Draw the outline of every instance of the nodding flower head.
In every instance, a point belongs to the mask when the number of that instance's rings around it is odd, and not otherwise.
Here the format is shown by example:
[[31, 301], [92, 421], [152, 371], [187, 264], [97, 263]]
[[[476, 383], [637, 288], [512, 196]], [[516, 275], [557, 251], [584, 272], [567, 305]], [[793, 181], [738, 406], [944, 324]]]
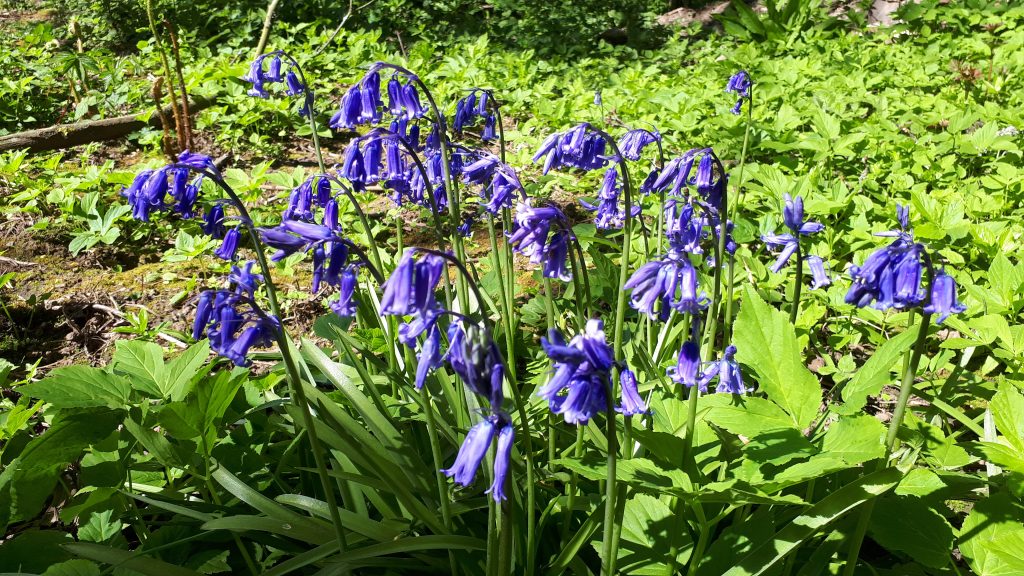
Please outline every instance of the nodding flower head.
[[490, 141], [495, 137], [496, 115], [487, 104], [492, 102], [492, 96], [489, 91], [474, 87], [468, 94], [457, 102], [456, 111], [452, 120], [452, 126], [455, 133], [462, 133], [465, 128], [471, 126], [479, 120], [483, 120], [484, 128], [481, 134], [481, 140]]
[[752, 83], [748, 73], [744, 70], [740, 70], [729, 79], [725, 92], [737, 94], [738, 99], [732, 110], [732, 114], [740, 114], [743, 102], [750, 99], [751, 95], [750, 90]]
[[811, 255], [805, 258], [812, 275], [812, 289], [816, 289], [830, 285], [831, 281], [825, 267], [823, 260], [819, 256]]
[[193, 339], [200, 339], [204, 334], [208, 336], [212, 349], [238, 366], [248, 366], [250, 362], [246, 355], [253, 346], [266, 346], [273, 342], [280, 328], [280, 323], [277, 318], [262, 311], [255, 302], [255, 291], [264, 278], [251, 272], [254, 263], [250, 261], [242, 267], [233, 266], [228, 278], [229, 284], [226, 289], [204, 291], [200, 296], [193, 325]]
[[287, 206], [282, 215], [282, 220], [289, 220], [312, 221], [314, 217], [314, 207], [325, 208], [332, 197], [331, 190], [331, 181], [323, 175], [318, 174], [308, 178], [291, 192]]
[[720, 360], [710, 362], [698, 384], [698, 390], [706, 391], [708, 383], [717, 376], [719, 381], [715, 391], [721, 393], [743, 394], [747, 390], [744, 385], [740, 369], [734, 358], [737, 348], [733, 345], [729, 345], [725, 350]]
[[480, 194], [484, 209], [491, 214], [497, 214], [504, 208], [512, 208], [514, 197], [525, 198], [525, 191], [516, 173], [512, 167], [500, 161], [497, 156], [488, 153], [478, 154], [475, 161], [468, 163], [462, 170], [463, 180], [470, 184], [476, 184], [481, 186]]
[[[415, 76], [406, 72], [394, 72], [387, 83], [386, 90], [388, 97], [388, 103], [386, 108], [381, 96], [381, 71], [387, 66], [379, 62], [371, 66], [361, 80], [350, 88], [343, 97], [338, 110], [332, 117], [329, 125], [336, 129], [353, 129], [359, 125], [380, 123], [383, 117], [382, 113], [385, 109], [396, 118], [403, 115], [406, 119], [422, 117], [426, 112], [420, 101], [415, 82]], [[403, 84], [400, 79], [403, 75], [407, 81]]]
[[511, 451], [514, 438], [514, 429], [508, 416], [504, 412], [491, 415], [471, 428], [467, 433], [451, 468], [440, 470], [460, 486], [469, 486], [472, 482], [493, 440], [497, 435], [497, 446], [494, 463], [492, 484], [487, 491], [497, 503], [506, 499], [505, 486], [510, 465]]
[[[587, 210], [596, 211], [595, 226], [600, 229], [622, 228], [626, 215], [625, 208], [619, 205], [619, 198], [622, 188], [617, 185], [618, 172], [615, 166], [611, 166], [605, 173], [602, 186], [598, 194], [599, 203], [595, 206], [582, 200], [579, 201]], [[641, 210], [640, 206], [635, 205], [630, 208], [630, 216], [637, 216]]]
[[542, 143], [540, 148], [533, 158], [534, 163], [545, 157], [544, 172], [546, 175], [551, 169], [566, 166], [588, 171], [606, 166], [609, 159], [605, 154], [607, 146], [604, 136], [592, 130], [589, 123], [582, 123], [563, 133], [555, 133], [550, 136]]
[[[298, 66], [296, 62], [283, 51], [279, 50], [258, 56], [251, 64], [249, 70], [242, 80], [251, 84], [248, 95], [267, 99], [270, 95], [266, 88], [266, 84], [285, 83], [285, 93], [289, 96], [298, 96], [307, 93], [307, 88], [301, 79], [301, 75], [297, 72]], [[304, 99], [300, 112], [300, 116], [309, 117], [312, 92]], [[282, 73], [282, 56], [288, 60], [288, 68], [286, 73]]]
[[622, 288], [631, 291], [630, 303], [633, 308], [648, 315], [652, 319], [666, 320], [672, 310], [695, 314], [707, 307], [709, 300], [705, 294], [698, 292], [697, 272], [686, 253], [671, 251], [665, 257], [648, 262], [635, 271]]
[[648, 413], [648, 408], [639, 393], [637, 380], [635, 375], [630, 369], [624, 369], [620, 375], [621, 403], [615, 407], [616, 411], [626, 416]]
[[562, 211], [553, 206], [533, 208], [526, 200], [517, 205], [513, 232], [509, 236], [508, 240], [516, 252], [528, 257], [532, 264], [543, 264], [543, 276], [551, 278], [557, 278], [563, 281], [569, 281], [571, 277], [566, 265], [569, 238], [568, 219]]
[[698, 254], [703, 252], [701, 242], [705, 236], [704, 228], [707, 224], [708, 219], [697, 212], [691, 199], [686, 199], [671, 197], [666, 199], [663, 210], [664, 214], [665, 230], [672, 251], [683, 253]]
[[[204, 178], [203, 172], [208, 172], [219, 178], [219, 173], [212, 159], [208, 156], [191, 152], [187, 150], [180, 154], [177, 162], [158, 169], [146, 169], [139, 172], [128, 187], [122, 187], [121, 194], [127, 201], [132, 210], [132, 215], [135, 219], [148, 222], [152, 212], [171, 210], [187, 219], [197, 215], [196, 204]], [[192, 171], [199, 172], [190, 182], [189, 176]]]
[[435, 292], [441, 276], [445, 271], [445, 260], [436, 254], [424, 254], [417, 260], [418, 251], [410, 247], [405, 251], [398, 265], [384, 284], [381, 302], [381, 314], [392, 315], [433, 314], [440, 308], [435, 298]]
[[940, 324], [951, 315], [966, 311], [966, 306], [959, 302], [956, 295], [957, 287], [956, 281], [942, 269], [935, 276], [931, 283], [929, 303], [922, 309], [925, 312], [937, 315], [936, 323]]
[[643, 150], [647, 145], [661, 141], [661, 135], [657, 130], [651, 131], [644, 129], [635, 129], [627, 132], [618, 140], [618, 147], [623, 157], [632, 161], [636, 161], [640, 159]]
[[799, 195], [793, 198], [788, 194], [784, 194], [784, 200], [783, 217], [785, 225], [795, 234], [809, 235], [820, 232], [825, 229], [823, 224], [816, 222], [805, 222], [804, 217], [803, 198]]
[[667, 162], [656, 178], [650, 184], [644, 183], [645, 192], [656, 192], [665, 191], [671, 196], [681, 196], [684, 190], [694, 187], [696, 191], [714, 210], [718, 210], [727, 180], [724, 168], [712, 148], [694, 148], [684, 154]]
[[703, 393], [707, 393], [707, 382], [701, 378], [701, 364], [698, 345], [692, 339], [684, 343], [679, 352], [676, 365], [668, 368], [666, 372], [669, 377], [678, 384], [682, 384], [688, 387], [698, 386], [698, 390]]
[[902, 227], [909, 218], [906, 208], [898, 207], [897, 215], [902, 230], [881, 233], [876, 235], [896, 237], [892, 243], [873, 252], [860, 267], [855, 265], [850, 267], [852, 282], [845, 298], [846, 302], [861, 307], [870, 305], [879, 310], [893, 308], [901, 310], [916, 307], [925, 300], [926, 294], [922, 284], [922, 277], [925, 266], [931, 267], [930, 258], [924, 246], [914, 241], [912, 234]]
[[[554, 363], [553, 372], [547, 383], [536, 392], [538, 396], [547, 400], [553, 413], [562, 415], [568, 424], [585, 424], [594, 414], [606, 411], [611, 370], [615, 363], [612, 349], [607, 343], [601, 319], [590, 319], [587, 323], [584, 331], [567, 343], [557, 330], [551, 329], [548, 338], [542, 338], [542, 345], [547, 355]], [[637, 396], [625, 397], [619, 407], [628, 412], [637, 409], [646, 410]], [[625, 386], [635, 385], [635, 380], [630, 382], [627, 375]], [[624, 393], [631, 394], [635, 391], [635, 386]]]
[[465, 385], [473, 392], [488, 399], [492, 412], [500, 411], [503, 401], [503, 392], [502, 387], [504, 375], [505, 362], [487, 330], [480, 325], [458, 318], [450, 324], [447, 331], [449, 346], [446, 358], [453, 371], [459, 375]]

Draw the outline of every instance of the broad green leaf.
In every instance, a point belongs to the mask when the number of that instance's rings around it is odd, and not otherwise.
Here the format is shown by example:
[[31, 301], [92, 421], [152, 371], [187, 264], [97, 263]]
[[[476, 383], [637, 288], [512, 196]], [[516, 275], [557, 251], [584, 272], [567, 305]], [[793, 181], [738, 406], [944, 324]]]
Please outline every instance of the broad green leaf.
[[103, 409], [61, 413], [44, 433], [30, 441], [22, 452], [0, 472], [0, 528], [9, 523], [36, 517], [51, 494], [59, 476], [70, 462], [77, 460], [85, 448], [100, 441], [109, 436], [120, 422], [122, 413]]
[[1009, 382], [1003, 382], [990, 402], [990, 406], [997, 428], [1007, 441], [1019, 451], [1024, 453], [1024, 422], [1021, 417], [1024, 413], [1024, 397], [1018, 389]]
[[486, 543], [480, 539], [466, 536], [444, 535], [427, 535], [403, 538], [395, 541], [377, 544], [346, 552], [338, 562], [333, 562], [326, 566], [319, 574], [323, 576], [346, 573], [351, 568], [359, 566], [362, 561], [389, 555], [402, 554], [427, 550], [481, 550], [486, 549]]
[[822, 452], [832, 456], [837, 456], [851, 464], [858, 464], [884, 456], [884, 439], [886, 435], [886, 429], [879, 420], [867, 415], [859, 414], [851, 416], [844, 416], [829, 427], [824, 437]]
[[818, 413], [822, 397], [820, 384], [804, 363], [801, 348], [797, 340], [795, 331], [786, 314], [768, 305], [748, 284], [744, 291], [743, 302], [735, 324], [734, 341], [737, 348], [737, 359], [744, 364], [756, 374], [759, 388], [774, 402], [783, 408], [790, 417], [792, 426], [800, 430], [806, 428]]
[[845, 515], [862, 504], [891, 490], [899, 481], [901, 474], [897, 469], [889, 468], [862, 477], [830, 494], [800, 515], [773, 536], [744, 557], [740, 558], [734, 566], [725, 572], [724, 576], [758, 576], [769, 573], [775, 565], [817, 532]]
[[263, 532], [280, 535], [314, 545], [322, 545], [336, 538], [332, 528], [328, 525], [317, 527], [305, 522], [296, 524], [283, 520], [264, 516], [244, 515], [238, 515], [212, 519], [206, 522], [200, 527], [204, 530], [227, 530], [235, 532], [244, 532], [248, 531]]
[[1019, 519], [1024, 516], [1024, 510], [1006, 493], [997, 493], [984, 500], [977, 502], [962, 524], [959, 534], [958, 547], [977, 576], [1016, 576], [1024, 573], [1024, 528]]
[[994, 442], [978, 442], [973, 445], [984, 455], [986, 459], [999, 466], [1006, 469], [1020, 474], [1024, 474], [1024, 454], [1009, 446]]
[[93, 407], [124, 408], [128, 402], [130, 387], [127, 381], [120, 377], [100, 369], [83, 366], [69, 366], [54, 370], [50, 376], [39, 381], [18, 387], [20, 393], [43, 400], [58, 408], [89, 408]]
[[767, 400], [754, 396], [736, 396], [728, 394], [710, 394], [699, 398], [698, 409], [705, 420], [730, 432], [751, 438], [758, 435], [781, 430], [796, 430], [794, 420], [777, 405]]
[[946, 488], [946, 484], [936, 473], [924, 468], [915, 468], [910, 471], [900, 482], [893, 494], [900, 496], [912, 496], [923, 497], [928, 496]]
[[204, 339], [188, 348], [166, 365], [166, 381], [161, 384], [164, 397], [169, 398], [173, 401], [181, 401], [190, 393], [195, 377], [202, 372], [210, 351], [208, 340]]
[[674, 544], [679, 551], [676, 563], [677, 567], [685, 566], [692, 551], [693, 543], [683, 526], [682, 520], [676, 525], [673, 521], [674, 515], [667, 505], [655, 497], [644, 494], [635, 494], [625, 504], [622, 522], [621, 539], [618, 552], [618, 569], [625, 574], [662, 576], [667, 571], [667, 549], [674, 538]]
[[123, 569], [133, 570], [146, 576], [201, 576], [200, 573], [146, 556], [144, 550], [140, 553], [117, 549], [97, 544], [79, 542], [63, 545], [63, 548], [75, 555], [84, 558], [116, 566]]
[[89, 560], [81, 559], [72, 559], [56, 564], [51, 565], [41, 576], [100, 576], [101, 572], [99, 566], [95, 563]]
[[160, 398], [164, 396], [162, 388], [165, 370], [163, 359], [163, 349], [155, 343], [136, 340], [117, 340], [113, 361], [113, 366], [115, 373], [124, 375], [133, 388], [154, 397]]
[[912, 345], [917, 336], [917, 329], [910, 329], [887, 341], [875, 351], [867, 361], [855, 372], [854, 376], [842, 389], [841, 395], [845, 403], [841, 408], [841, 414], [851, 414], [860, 411], [865, 405], [869, 396], [877, 395], [884, 385], [891, 382], [890, 370], [893, 366]]
[[933, 568], [942, 568], [948, 564], [951, 556], [954, 538], [954, 530], [944, 517], [919, 498], [908, 496], [887, 496], [880, 499], [872, 511], [870, 530], [873, 539], [886, 548], [904, 552], [917, 562]]

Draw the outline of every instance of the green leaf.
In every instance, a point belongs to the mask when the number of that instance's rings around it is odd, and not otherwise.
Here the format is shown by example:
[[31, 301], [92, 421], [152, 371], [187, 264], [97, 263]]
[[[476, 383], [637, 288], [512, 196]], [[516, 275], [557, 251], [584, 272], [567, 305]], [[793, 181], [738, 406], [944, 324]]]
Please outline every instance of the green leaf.
[[884, 439], [886, 435], [886, 429], [879, 420], [867, 415], [860, 414], [852, 416], [846, 416], [830, 426], [824, 437], [823, 446], [823, 452], [831, 456], [837, 456], [851, 464], [858, 464], [884, 456]]
[[356, 550], [347, 551], [339, 562], [329, 563], [319, 574], [326, 576], [333, 574], [341, 574], [349, 568], [358, 566], [361, 561], [388, 555], [399, 554], [429, 550], [482, 550], [486, 548], [486, 543], [480, 539], [466, 536], [446, 535], [426, 535], [424, 536], [410, 537], [360, 548]]
[[737, 360], [744, 364], [756, 374], [759, 387], [774, 402], [783, 408], [791, 418], [791, 425], [799, 430], [806, 428], [818, 413], [822, 397], [820, 384], [804, 363], [801, 348], [797, 340], [795, 331], [786, 314], [768, 305], [748, 284], [744, 289], [743, 303], [735, 324], [734, 341], [737, 348]]
[[685, 566], [692, 551], [692, 542], [687, 532], [683, 530], [681, 524], [677, 527], [673, 522], [674, 515], [667, 505], [655, 497], [644, 494], [635, 494], [626, 502], [623, 513], [621, 538], [618, 554], [618, 567], [624, 574], [645, 575], [662, 575], [666, 573], [667, 550], [671, 542], [679, 552], [675, 566]]
[[167, 378], [162, 387], [165, 398], [169, 397], [173, 401], [182, 401], [191, 391], [195, 377], [201, 373], [207, 372], [203, 369], [210, 352], [209, 341], [204, 339], [188, 348], [166, 365]]
[[872, 538], [886, 548], [904, 552], [917, 562], [933, 568], [942, 568], [948, 564], [951, 556], [954, 538], [954, 530], [943, 516], [919, 498], [907, 496], [888, 496], [880, 499], [873, 510], [870, 528]]
[[81, 559], [74, 559], [52, 565], [40, 576], [100, 576], [101, 572], [97, 564], [89, 560]]
[[856, 371], [854, 376], [843, 388], [841, 394], [845, 404], [838, 411], [843, 414], [852, 414], [860, 411], [866, 405], [867, 397], [877, 395], [885, 384], [891, 382], [890, 371], [892, 367], [913, 344], [917, 336], [917, 330], [910, 329], [904, 332], [886, 342], [876, 350], [868, 360]]
[[723, 576], [758, 576], [769, 573], [776, 564], [817, 532], [845, 515], [862, 504], [891, 490], [899, 481], [901, 474], [897, 469], [889, 468], [864, 476], [832, 493], [801, 514], [780, 530], [771, 538], [740, 559]]
[[734, 434], [738, 434], [751, 438], [760, 434], [782, 430], [794, 430], [794, 420], [777, 405], [767, 400], [754, 396], [737, 396], [726, 394], [709, 394], [699, 398], [698, 408], [707, 421]]
[[977, 576], [1015, 576], [1024, 573], [1024, 528], [1019, 520], [1024, 514], [1024, 510], [1006, 493], [997, 493], [977, 503], [965, 519], [959, 533], [958, 547]]
[[83, 366], [69, 366], [54, 370], [49, 377], [34, 383], [26, 384], [18, 388], [20, 393], [43, 400], [58, 408], [88, 408], [95, 407], [124, 408], [128, 401], [130, 393], [130, 387], [127, 381], [120, 377], [100, 369]]
[[162, 386], [164, 379], [163, 349], [155, 343], [136, 340], [118, 340], [113, 358], [114, 373], [126, 376], [132, 388], [158, 398], [164, 397]]
[[997, 428], [1007, 441], [1019, 451], [1024, 453], [1024, 422], [1021, 418], [1024, 413], [1024, 396], [1013, 384], [1004, 381], [1000, 386], [998, 391], [993, 397], [990, 403], [990, 408]]
[[114, 411], [94, 409], [83, 411], [61, 413], [44, 433], [30, 441], [16, 459], [6, 466], [0, 476], [0, 529], [10, 523], [35, 517], [49, 498], [60, 475], [70, 462], [77, 460], [85, 448], [102, 440], [110, 435], [120, 422], [122, 413]]
[[91, 543], [79, 542], [63, 545], [63, 548], [75, 555], [84, 558], [116, 566], [122, 569], [132, 570], [147, 576], [201, 576], [200, 573], [181, 567], [148, 557], [136, 552], [131, 552]]

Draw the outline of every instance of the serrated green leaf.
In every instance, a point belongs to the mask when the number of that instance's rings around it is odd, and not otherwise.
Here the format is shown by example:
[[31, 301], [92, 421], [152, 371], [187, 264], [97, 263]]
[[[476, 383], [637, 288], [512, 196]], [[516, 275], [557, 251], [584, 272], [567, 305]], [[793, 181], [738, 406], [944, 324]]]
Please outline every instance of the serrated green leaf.
[[958, 547], [977, 576], [1014, 576], [1024, 573], [1024, 528], [1019, 519], [1024, 516], [1024, 510], [1006, 493], [997, 493], [977, 503], [965, 519], [959, 533]]
[[804, 363], [801, 349], [797, 341], [795, 330], [790, 323], [787, 315], [768, 305], [748, 284], [744, 290], [743, 302], [735, 324], [734, 341], [737, 348], [737, 360], [744, 364], [756, 374], [759, 388], [774, 402], [783, 408], [791, 417], [791, 425], [799, 430], [806, 428], [818, 413], [822, 396], [820, 384]]
[[884, 441], [887, 431], [880, 421], [870, 416], [861, 414], [852, 416], [845, 416], [830, 426], [825, 435], [822, 449], [824, 453], [841, 458], [851, 464], [857, 464], [884, 456]]
[[845, 403], [842, 407], [841, 413], [851, 414], [859, 411], [866, 405], [867, 397], [877, 395], [885, 384], [891, 382], [890, 371], [892, 367], [912, 345], [917, 336], [917, 329], [907, 330], [895, 337], [890, 339], [877, 349], [872, 355], [855, 373], [853, 378], [843, 387], [841, 395]]
[[88, 408], [95, 407], [124, 408], [128, 402], [130, 390], [128, 382], [119, 376], [100, 369], [83, 366], [69, 366], [54, 370], [48, 378], [18, 387], [20, 393], [43, 400], [58, 408]]
[[136, 340], [119, 340], [115, 343], [116, 348], [113, 359], [114, 372], [124, 376], [133, 388], [154, 397], [160, 398], [164, 396], [162, 386], [164, 375], [163, 349], [155, 343]]
[[1019, 451], [1024, 453], [1024, 422], [1021, 421], [1024, 414], [1024, 397], [1018, 389], [1009, 382], [1003, 382], [990, 402], [990, 408], [997, 428], [1009, 443]]
[[919, 498], [908, 496], [888, 496], [880, 499], [872, 513], [870, 531], [873, 539], [888, 549], [904, 552], [917, 562], [933, 568], [942, 568], [950, 562], [954, 538], [954, 530], [944, 517]]

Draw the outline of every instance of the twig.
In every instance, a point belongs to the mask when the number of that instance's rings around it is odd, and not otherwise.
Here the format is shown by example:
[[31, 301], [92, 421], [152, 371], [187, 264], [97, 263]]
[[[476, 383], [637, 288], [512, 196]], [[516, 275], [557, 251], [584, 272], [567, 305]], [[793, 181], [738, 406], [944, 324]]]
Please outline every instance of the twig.
[[180, 100], [182, 111], [183, 130], [185, 138], [184, 147], [189, 150], [193, 150], [192, 127], [189, 108], [187, 87], [184, 80], [179, 45], [174, 27], [169, 20], [165, 19], [163, 22], [167, 30], [172, 46], [172, 52], [175, 63], [175, 70], [180, 90], [181, 91]]
[[271, 0], [267, 8], [266, 14], [260, 38], [256, 50], [255, 56], [259, 56], [263, 54], [267, 44], [272, 26], [273, 17], [277, 6], [280, 0]]
[[[90, 305], [94, 309], [105, 312], [122, 320], [125, 320], [125, 314], [117, 309], [100, 304], [94, 304], [96, 303]], [[185, 350], [189, 346], [180, 340], [163, 332], [156, 333], [156, 337]]]
[[[332, 43], [343, 28], [347, 21], [351, 16], [353, 12], [353, 4], [352, 0], [348, 0], [348, 8], [338, 25], [327, 40], [312, 54], [311, 58], [314, 58], [324, 51]], [[369, 0], [369, 1], [354, 9], [356, 10], [361, 10], [372, 4], [376, 0]]]
[[39, 265], [38, 263], [22, 261], [11, 258], [10, 257], [0, 256], [0, 264], [4, 264], [17, 266], [28, 267], [34, 267]]

